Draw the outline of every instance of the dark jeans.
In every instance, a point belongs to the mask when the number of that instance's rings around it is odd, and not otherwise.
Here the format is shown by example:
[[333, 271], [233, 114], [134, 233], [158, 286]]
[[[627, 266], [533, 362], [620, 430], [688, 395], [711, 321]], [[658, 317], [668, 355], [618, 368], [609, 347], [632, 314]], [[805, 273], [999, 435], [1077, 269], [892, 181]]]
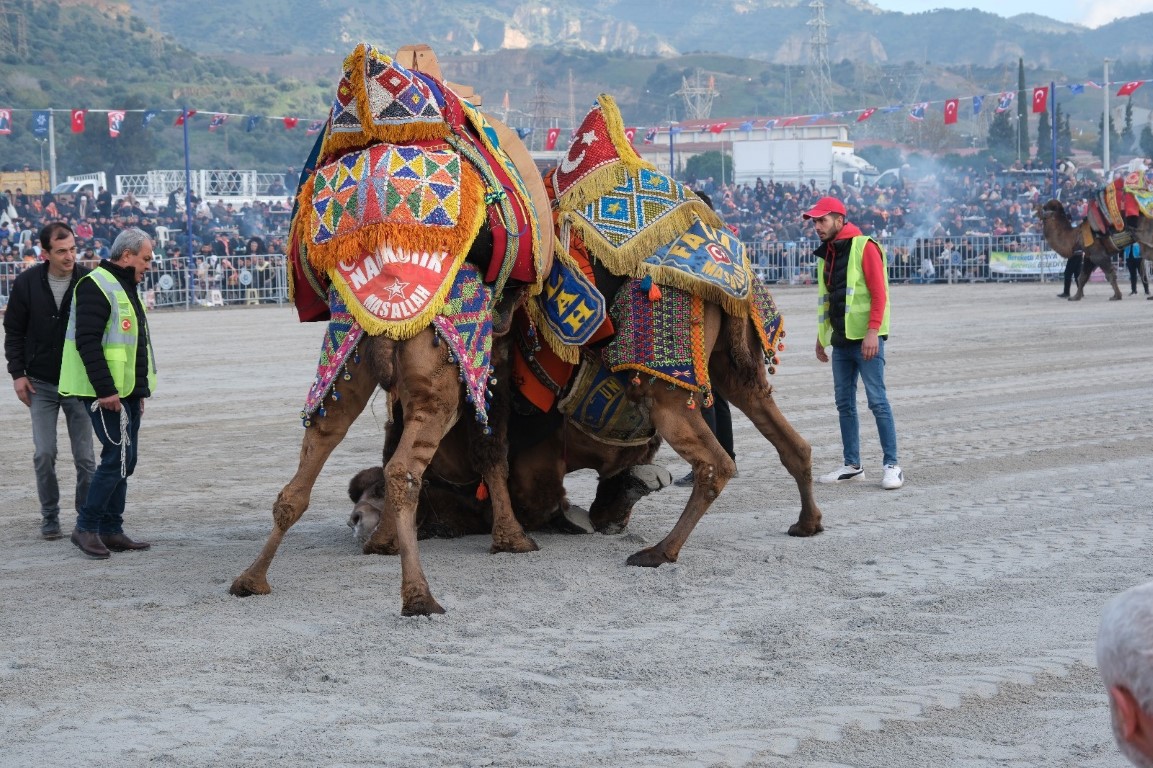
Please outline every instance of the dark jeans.
[[1139, 278], [1144, 288], [1144, 293], [1149, 294], [1149, 288], [1145, 272], [1142, 258], [1126, 258], [1126, 265], [1129, 272], [1132, 292], [1136, 294], [1138, 278]]
[[[89, 412], [96, 435], [102, 446], [100, 461], [90, 486], [87, 498], [78, 515], [76, 526], [79, 530], [104, 534], [123, 533], [123, 516], [126, 500], [127, 478], [133, 474], [137, 461], [137, 443], [141, 414], [141, 398], [121, 399], [122, 410], [127, 416], [127, 424], [123, 432], [127, 433], [128, 442], [124, 449], [124, 457], [122, 465], [122, 443], [121, 414], [101, 408]], [[86, 398], [86, 405], [89, 409], [93, 400]]]
[[716, 437], [721, 445], [731, 458], [736, 459], [734, 446], [730, 406], [724, 398], [714, 393], [714, 405], [703, 409], [702, 412], [707, 424]]
[[1067, 261], [1064, 272], [1064, 294], [1070, 294], [1070, 290], [1072, 282], [1077, 279], [1082, 269], [1083, 257], [1080, 255], [1070, 257]]

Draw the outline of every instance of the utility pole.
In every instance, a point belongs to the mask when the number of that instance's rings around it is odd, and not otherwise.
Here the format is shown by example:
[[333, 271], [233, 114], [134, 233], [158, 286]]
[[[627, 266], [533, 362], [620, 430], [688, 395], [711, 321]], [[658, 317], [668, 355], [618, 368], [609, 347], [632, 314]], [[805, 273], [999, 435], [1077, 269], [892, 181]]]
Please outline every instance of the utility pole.
[[816, 112], [822, 114], [832, 111], [831, 94], [832, 87], [831, 70], [829, 59], [828, 25], [824, 13], [825, 3], [821, 0], [813, 0], [808, 6], [813, 9], [813, 17], [806, 25], [811, 27], [809, 58], [810, 98]]
[[703, 81], [703, 72], [699, 69], [695, 71], [692, 81], [687, 77], [682, 77], [682, 88], [673, 94], [682, 96], [685, 106], [685, 115], [687, 119], [694, 120], [708, 119], [711, 115], [712, 105], [719, 93], [716, 89], [714, 76], [709, 76], [706, 85]]
[[1110, 104], [1109, 92], [1110, 88], [1109, 81], [1109, 72], [1110, 58], [1104, 58], [1104, 65], [1102, 86], [1104, 102], [1104, 108], [1102, 124], [1103, 128], [1102, 144], [1103, 148], [1103, 172], [1106, 181], [1111, 181], [1110, 145], [1111, 127]]

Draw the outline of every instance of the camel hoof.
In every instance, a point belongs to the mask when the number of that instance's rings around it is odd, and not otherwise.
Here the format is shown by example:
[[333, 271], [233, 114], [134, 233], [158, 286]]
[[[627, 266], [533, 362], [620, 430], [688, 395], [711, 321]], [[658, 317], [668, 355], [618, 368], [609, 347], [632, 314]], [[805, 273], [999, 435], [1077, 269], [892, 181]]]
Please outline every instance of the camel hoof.
[[1071, 302], [1079, 301], [1083, 298], [1082, 297], [1081, 295], [1077, 295], [1069, 298], [1070, 303]]
[[490, 554], [505, 553], [524, 553], [538, 551], [539, 547], [535, 541], [526, 534], [523, 533], [510, 539], [494, 540], [490, 548]]
[[376, 542], [370, 539], [363, 545], [362, 550], [364, 554], [372, 554], [390, 556], [398, 555], [399, 551], [394, 541]]
[[251, 575], [246, 572], [237, 578], [232, 584], [229, 589], [230, 594], [237, 597], [246, 597], [256, 595], [263, 595], [271, 593], [271, 587], [265, 578]]
[[1122, 296], [1120, 295], [1115, 295], [1108, 300], [1111, 301], [1120, 301], [1122, 300]]
[[407, 598], [403, 601], [402, 608], [402, 616], [429, 616], [433, 614], [446, 614], [446, 610], [428, 593], [421, 595]]
[[799, 521], [788, 528], [788, 535], [795, 537], [811, 537], [824, 531], [823, 525], [819, 521], [814, 524], [803, 524]]
[[656, 568], [663, 564], [675, 562], [663, 553], [658, 551], [654, 548], [648, 548], [637, 552], [632, 555], [626, 560], [626, 564], [631, 566]]
[[629, 518], [619, 521], [610, 521], [597, 528], [597, 532], [604, 535], [618, 535], [624, 533], [627, 529]]

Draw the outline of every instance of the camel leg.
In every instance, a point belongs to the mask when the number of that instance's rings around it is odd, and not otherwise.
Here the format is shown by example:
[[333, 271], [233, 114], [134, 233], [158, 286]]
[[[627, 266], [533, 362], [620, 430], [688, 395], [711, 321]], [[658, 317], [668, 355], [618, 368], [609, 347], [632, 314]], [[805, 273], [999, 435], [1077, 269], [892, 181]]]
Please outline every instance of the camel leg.
[[1084, 258], [1084, 265], [1076, 281], [1076, 291], [1074, 295], [1068, 301], [1080, 301], [1083, 297], [1083, 290], [1089, 279], [1094, 268], [1087, 254]]
[[649, 387], [648, 396], [652, 399], [651, 416], [658, 433], [678, 454], [692, 465], [694, 480], [693, 491], [683, 512], [669, 534], [656, 545], [636, 552], [627, 559], [627, 564], [632, 566], [655, 567], [676, 561], [681, 548], [699, 521], [735, 473], [736, 465], [711, 432], [699, 409], [689, 410], [686, 405], [688, 394], [679, 388], [671, 391], [659, 383]]
[[314, 417], [310, 426], [305, 429], [296, 473], [289, 482], [279, 493], [273, 508], [274, 527], [258, 557], [231, 585], [229, 592], [238, 597], [269, 593], [271, 588], [267, 580], [267, 571], [285, 534], [300, 518], [309, 505], [312, 488], [327, 459], [344, 438], [349, 428], [364, 409], [377, 385], [377, 379], [368, 372], [368, 366], [351, 362], [347, 365], [352, 380], [339, 382], [337, 390], [341, 398], [330, 401], [324, 417]]
[[797, 522], [789, 527], [788, 532], [791, 536], [805, 537], [814, 535], [823, 531], [822, 514], [815, 501], [812, 484], [811, 446], [792, 426], [783, 415], [772, 397], [771, 388], [766, 391], [756, 391], [743, 387], [727, 385], [722, 392], [723, 396], [745, 414], [777, 451], [782, 464], [796, 482], [801, 498], [801, 511]]
[[1109, 301], [1122, 301], [1122, 293], [1119, 287], [1117, 278], [1116, 269], [1111, 258], [1110, 258], [1107, 266], [1104, 270], [1108, 281], [1113, 289], [1114, 294]]

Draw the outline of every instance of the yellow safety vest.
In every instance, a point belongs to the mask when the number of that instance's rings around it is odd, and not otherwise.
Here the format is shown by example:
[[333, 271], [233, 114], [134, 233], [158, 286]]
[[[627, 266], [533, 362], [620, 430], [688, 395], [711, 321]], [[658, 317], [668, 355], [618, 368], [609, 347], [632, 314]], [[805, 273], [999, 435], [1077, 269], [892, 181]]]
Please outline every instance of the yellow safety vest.
[[[871, 296], [866, 283], [862, 265], [865, 246], [872, 239], [862, 235], [853, 238], [846, 269], [845, 338], [852, 340], [864, 339], [867, 332], [871, 306]], [[823, 267], [818, 267], [818, 338], [822, 346], [829, 346], [832, 338], [832, 327], [829, 315], [830, 298], [825, 280]], [[886, 301], [882, 324], [877, 333], [881, 336], [888, 336], [891, 301]], [[884, 251], [880, 244], [873, 241], [879, 250], [882, 261], [882, 271], [887, 297], [888, 293], [887, 260]]]

